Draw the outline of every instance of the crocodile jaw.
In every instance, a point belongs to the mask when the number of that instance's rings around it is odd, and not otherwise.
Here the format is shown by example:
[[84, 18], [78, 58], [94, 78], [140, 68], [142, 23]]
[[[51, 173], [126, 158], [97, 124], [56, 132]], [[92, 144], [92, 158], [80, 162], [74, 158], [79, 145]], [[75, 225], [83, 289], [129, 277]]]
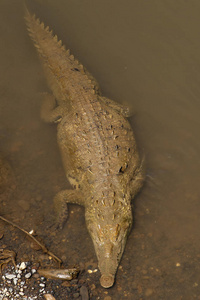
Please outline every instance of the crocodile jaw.
[[107, 288], [113, 286], [116, 272], [124, 250], [128, 234], [130, 231], [132, 224], [132, 215], [131, 206], [124, 212], [123, 210], [122, 214], [118, 214], [117, 220], [112, 220], [109, 215], [108, 220], [101, 221], [95, 216], [91, 217], [91, 212], [86, 211], [86, 221], [87, 227], [93, 241], [94, 246], [98, 261], [98, 264], [101, 274], [100, 282], [102, 287]]
[[[127, 238], [127, 232], [124, 232], [124, 236], [122, 240], [114, 244], [112, 242], [108, 241], [99, 246], [99, 242], [98, 244], [93, 240], [98, 260], [98, 264], [101, 274], [100, 282], [103, 287], [106, 288], [112, 287], [114, 283], [115, 277], [116, 272], [124, 250]], [[109, 248], [109, 253], [108, 251]]]

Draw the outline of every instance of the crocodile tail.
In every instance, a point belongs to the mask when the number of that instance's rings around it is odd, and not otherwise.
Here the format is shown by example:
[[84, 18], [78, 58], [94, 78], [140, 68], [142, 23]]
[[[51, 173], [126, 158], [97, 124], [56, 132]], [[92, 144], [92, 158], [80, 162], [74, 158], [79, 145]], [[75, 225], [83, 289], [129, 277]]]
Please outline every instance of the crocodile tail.
[[[77, 68], [85, 77], [85, 79], [92, 88], [97, 92], [99, 91], [99, 86], [95, 79], [83, 66], [71, 53], [70, 55], [70, 49], [66, 50], [62, 43], [62, 41], [58, 39], [57, 35], [53, 35], [53, 32], [49, 28], [49, 26], [45, 27], [44, 23], [39, 20], [39, 18], [36, 18], [35, 14], [31, 14], [25, 6], [25, 18], [27, 26], [28, 31], [31, 38], [32, 39], [41, 59], [43, 64], [46, 70], [46, 67], [52, 69], [55, 75], [55, 70], [60, 73], [64, 65], [66, 66], [67, 62], [70, 62], [69, 70], [73, 64], [73, 68]], [[53, 56], [53, 59], [50, 58]]]
[[53, 31], [50, 31], [49, 26], [45, 27], [44, 23], [39, 20], [39, 18], [36, 18], [35, 14], [31, 14], [27, 8], [26, 6], [25, 9], [25, 18], [29, 35], [33, 41], [35, 46], [42, 57], [44, 56], [44, 46], [46, 41], [48, 41], [48, 45], [50, 42], [52, 47], [54, 45], [62, 51], [64, 51], [67, 56], [70, 56], [70, 52], [68, 49], [67, 52], [65, 48], [62, 44], [62, 41], [58, 39], [57, 35], [53, 35]]

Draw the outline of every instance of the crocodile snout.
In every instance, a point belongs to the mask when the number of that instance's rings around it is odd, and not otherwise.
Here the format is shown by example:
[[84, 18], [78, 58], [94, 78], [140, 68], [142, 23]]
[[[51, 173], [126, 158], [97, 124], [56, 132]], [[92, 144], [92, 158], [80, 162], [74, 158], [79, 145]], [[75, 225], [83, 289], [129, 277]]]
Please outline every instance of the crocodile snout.
[[114, 276], [111, 274], [103, 274], [100, 279], [100, 283], [102, 287], [107, 288], [109, 288], [113, 286], [114, 282]]

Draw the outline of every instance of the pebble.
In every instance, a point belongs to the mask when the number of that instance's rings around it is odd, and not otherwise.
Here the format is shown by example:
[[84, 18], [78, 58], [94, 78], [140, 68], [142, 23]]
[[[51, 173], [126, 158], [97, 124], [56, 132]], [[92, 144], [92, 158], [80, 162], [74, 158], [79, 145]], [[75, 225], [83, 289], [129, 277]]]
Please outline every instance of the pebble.
[[105, 299], [103, 300], [112, 300], [111, 296], [107, 296], [103, 298]]
[[[24, 262], [22, 262], [19, 267], [19, 271], [20, 269], [21, 271], [25, 269], [26, 269], [26, 263]], [[19, 272], [20, 274], [20, 271]]]
[[137, 289], [137, 283], [136, 282], [132, 282], [132, 287], [133, 289]]
[[41, 202], [42, 200], [42, 196], [38, 195], [40, 196], [37, 196], [35, 200], [38, 202]]
[[[38, 275], [40, 274], [33, 274], [36, 272], [36, 268], [33, 267], [33, 265], [31, 269], [31, 263], [27, 262], [22, 262], [18, 264], [17, 265], [15, 269], [14, 267], [10, 268], [8, 266], [7, 272], [1, 277], [3, 281], [3, 284], [1, 280], [0, 283], [0, 300], [2, 299], [7, 300], [15, 300], [22, 299], [26, 300], [31, 299], [29, 300], [34, 300], [38, 299], [38, 295], [42, 295], [43, 293], [46, 297], [43, 299], [52, 300], [56, 300], [54, 297], [49, 294], [47, 294], [46, 287], [46, 279], [43, 277], [36, 281], [34, 281], [34, 286], [32, 288], [34, 294], [29, 296], [32, 296], [28, 298], [25, 295], [27, 291], [25, 290], [28, 288], [29, 282], [29, 278], [33, 277], [36, 275], [40, 276]], [[78, 296], [79, 298], [79, 294], [78, 292]]]
[[78, 293], [74, 293], [73, 296], [74, 298], [78, 298], [80, 294], [77, 292]]
[[45, 294], [43, 295], [46, 300], [57, 300], [50, 294]]
[[78, 283], [78, 279], [72, 279], [71, 282], [71, 284], [77, 284]]
[[45, 281], [46, 280], [45, 277], [41, 276], [40, 279], [41, 281]]
[[39, 286], [41, 287], [45, 287], [45, 284], [44, 283], [40, 283]]
[[80, 290], [80, 294], [82, 298], [82, 300], [88, 300], [89, 299], [88, 290], [86, 286], [81, 286]]
[[145, 295], [146, 297], [151, 296], [153, 293], [153, 289], [149, 288], [147, 290], [146, 288]]
[[19, 295], [23, 296], [25, 294], [21, 291], [20, 290]]
[[93, 283], [90, 287], [91, 291], [95, 289], [96, 289], [95, 283], [94, 285]]
[[7, 274], [4, 276], [8, 279], [12, 279], [16, 278], [16, 275], [14, 274]]
[[139, 294], [142, 294], [143, 290], [141, 285], [138, 285], [137, 288]]
[[30, 244], [31, 249], [35, 250], [36, 251], [41, 250], [41, 246], [39, 245], [34, 241], [33, 240]]
[[37, 279], [41, 276], [37, 273], [35, 273], [34, 275], [33, 273], [33, 278]]
[[27, 278], [27, 279], [31, 277], [32, 275], [30, 272], [26, 274], [25, 273], [25, 278]]
[[18, 204], [24, 211], [28, 211], [30, 208], [30, 203], [28, 201], [22, 200], [20, 200], [19, 199]]

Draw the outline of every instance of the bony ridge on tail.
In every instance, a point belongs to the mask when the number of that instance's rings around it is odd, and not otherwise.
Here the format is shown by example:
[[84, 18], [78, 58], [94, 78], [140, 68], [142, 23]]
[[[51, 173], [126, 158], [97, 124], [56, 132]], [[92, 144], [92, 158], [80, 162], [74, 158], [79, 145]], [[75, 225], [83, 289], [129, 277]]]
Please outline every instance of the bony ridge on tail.
[[50, 30], [26, 9], [25, 17], [29, 33], [37, 50], [42, 63], [47, 81], [52, 92], [51, 96], [47, 94], [41, 110], [41, 117], [47, 122], [57, 122], [57, 139], [61, 154], [66, 176], [73, 188], [61, 191], [56, 195], [54, 200], [60, 227], [62, 226], [67, 217], [67, 203], [76, 203], [85, 207], [85, 215], [86, 225], [93, 242], [101, 275], [100, 283], [105, 288], [111, 287], [114, 283], [115, 275], [125, 247], [126, 241], [132, 225], [132, 217], [131, 200], [141, 188], [144, 178], [142, 163], [139, 156], [133, 132], [127, 119], [129, 112], [127, 108], [101, 95], [96, 81], [88, 71], [70, 53]]

